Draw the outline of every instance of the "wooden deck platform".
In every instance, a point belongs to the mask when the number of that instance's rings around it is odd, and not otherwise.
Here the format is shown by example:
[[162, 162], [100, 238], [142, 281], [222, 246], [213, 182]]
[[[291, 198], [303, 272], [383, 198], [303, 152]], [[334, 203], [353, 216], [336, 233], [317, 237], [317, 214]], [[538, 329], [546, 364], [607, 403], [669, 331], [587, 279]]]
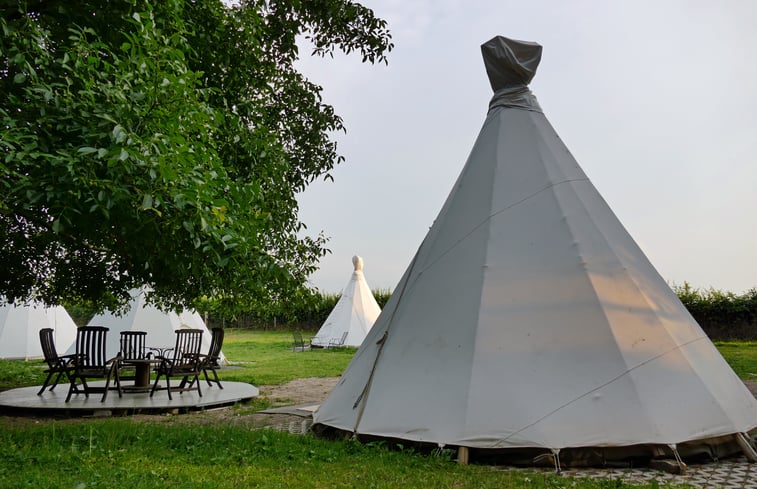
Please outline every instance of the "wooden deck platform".
[[[148, 392], [125, 392], [120, 399], [116, 391], [110, 391], [105, 402], [101, 402], [101, 394], [91, 394], [87, 399], [83, 394], [73, 395], [69, 403], [64, 402], [70, 385], [60, 383], [52, 392], [47, 390], [41, 395], [36, 395], [41, 386], [19, 388], [0, 392], [0, 409], [4, 414], [45, 416], [50, 415], [78, 416], [140, 414], [156, 414], [166, 412], [183, 412], [231, 406], [238, 402], [246, 401], [258, 396], [259, 392], [255, 386], [246, 383], [223, 381], [223, 390], [215, 386], [209, 386], [203, 381], [201, 398], [196, 391], [190, 391], [180, 394], [176, 392], [172, 393], [173, 399], [169, 400], [166, 390], [158, 391], [151, 398]], [[92, 385], [104, 385], [104, 382], [93, 382]]]

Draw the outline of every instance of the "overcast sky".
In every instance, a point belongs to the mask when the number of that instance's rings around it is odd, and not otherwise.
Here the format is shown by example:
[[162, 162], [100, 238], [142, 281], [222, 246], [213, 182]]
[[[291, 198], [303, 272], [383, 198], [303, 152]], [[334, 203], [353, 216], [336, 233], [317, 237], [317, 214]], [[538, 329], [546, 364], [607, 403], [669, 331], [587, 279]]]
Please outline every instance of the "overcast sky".
[[347, 160], [333, 171], [334, 181], [313, 183], [300, 198], [301, 216], [312, 235], [323, 230], [332, 252], [321, 261], [321, 269], [311, 277], [311, 284], [326, 292], [340, 292], [350, 278], [354, 253], [364, 257], [366, 282], [374, 289], [394, 289], [435, 218], [465, 162], [484, 121], [491, 94], [479, 46], [496, 35], [537, 42], [544, 47], [542, 61], [531, 86], [545, 114], [585, 172], [666, 281], [740, 293], [757, 286], [757, 29], [757, 0], [637, 0], [617, 3], [600, 0], [518, 0], [363, 0], [364, 4], [389, 23], [395, 45], [387, 66], [361, 64], [359, 57], [336, 55], [334, 59], [303, 58], [300, 69], [324, 90], [324, 99], [343, 117], [348, 133], [337, 137], [340, 152]]

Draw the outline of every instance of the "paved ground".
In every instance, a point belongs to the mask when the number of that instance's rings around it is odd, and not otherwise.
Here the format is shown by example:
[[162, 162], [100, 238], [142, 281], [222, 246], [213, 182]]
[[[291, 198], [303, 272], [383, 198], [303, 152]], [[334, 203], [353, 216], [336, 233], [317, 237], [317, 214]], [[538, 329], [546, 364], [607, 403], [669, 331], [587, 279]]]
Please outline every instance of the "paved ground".
[[573, 469], [564, 471], [563, 475], [569, 477], [616, 479], [636, 483], [646, 483], [654, 480], [660, 483], [684, 483], [704, 489], [716, 488], [737, 489], [757, 489], [757, 464], [750, 464], [743, 457], [726, 461], [697, 465], [689, 465], [685, 474], [675, 475], [650, 469]]

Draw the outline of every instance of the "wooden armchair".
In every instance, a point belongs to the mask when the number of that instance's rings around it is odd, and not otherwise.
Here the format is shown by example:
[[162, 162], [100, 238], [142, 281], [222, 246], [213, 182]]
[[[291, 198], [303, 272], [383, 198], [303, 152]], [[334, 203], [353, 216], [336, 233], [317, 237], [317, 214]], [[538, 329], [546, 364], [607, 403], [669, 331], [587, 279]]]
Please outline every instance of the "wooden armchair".
[[[152, 352], [146, 352], [146, 340], [147, 332], [143, 331], [120, 331], [119, 352], [119, 363], [118, 367], [120, 380], [136, 380], [137, 377], [135, 363], [130, 363], [135, 360], [140, 361], [150, 359]], [[148, 379], [146, 382], [149, 386], [149, 363], [146, 369]]]
[[[151, 398], [157, 390], [167, 390], [169, 399], [172, 399], [172, 391], [182, 392], [192, 390], [198, 390], [198, 396], [202, 396], [199, 379], [201, 360], [200, 350], [203, 330], [198, 329], [181, 329], [175, 331], [176, 337], [175, 347], [164, 356], [155, 356], [160, 362], [155, 370], [157, 375], [150, 393]], [[182, 377], [178, 387], [170, 387], [170, 377]], [[160, 377], [165, 377], [166, 387], [159, 387]]]
[[[223, 328], [217, 328], [212, 328], [211, 334], [212, 334], [209, 350], [207, 355], [201, 355], [201, 362], [200, 367], [208, 385], [212, 387], [212, 382], [216, 383], [220, 389], [224, 389], [215, 370], [220, 367], [220, 355], [224, 337], [224, 332]], [[213, 380], [209, 379], [208, 371], [212, 372]]]
[[[72, 395], [83, 393], [88, 398], [90, 393], [103, 392], [101, 402], [106, 400], [111, 380], [113, 379], [120, 398], [122, 394], [118, 372], [118, 356], [110, 359], [106, 355], [106, 336], [109, 329], [101, 326], [87, 326], [78, 329], [76, 339], [76, 352], [67, 370], [70, 381], [70, 387], [65, 402], [69, 402]], [[86, 380], [92, 378], [106, 379], [105, 387], [94, 387], [88, 384]]]
[[[41, 395], [49, 385], [51, 392], [55, 388], [64, 374], [67, 374], [69, 367], [75, 355], [58, 355], [54, 342], [54, 330], [51, 328], [44, 328], [39, 331], [40, 342], [45, 361], [49, 367], [44, 372], [48, 374], [41, 388], [37, 394]], [[51, 379], [57, 374], [55, 380], [50, 384]]]

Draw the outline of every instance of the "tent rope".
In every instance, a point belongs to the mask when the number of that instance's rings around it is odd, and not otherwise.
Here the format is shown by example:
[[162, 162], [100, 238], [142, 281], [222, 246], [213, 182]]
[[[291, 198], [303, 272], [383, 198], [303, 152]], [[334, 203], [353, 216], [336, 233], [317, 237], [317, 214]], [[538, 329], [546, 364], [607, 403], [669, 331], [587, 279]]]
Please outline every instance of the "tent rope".
[[557, 448], [555, 449], [551, 449], [552, 452], [554, 456], [554, 461], [556, 473], [560, 474], [562, 470], [561, 467], [560, 454], [560, 450], [561, 449]]
[[686, 468], [686, 464], [683, 461], [677, 449], [677, 445], [675, 444], [669, 444], [668, 446], [672, 451], [675, 459], [679, 467], [679, 473], [683, 474], [684, 473]]

